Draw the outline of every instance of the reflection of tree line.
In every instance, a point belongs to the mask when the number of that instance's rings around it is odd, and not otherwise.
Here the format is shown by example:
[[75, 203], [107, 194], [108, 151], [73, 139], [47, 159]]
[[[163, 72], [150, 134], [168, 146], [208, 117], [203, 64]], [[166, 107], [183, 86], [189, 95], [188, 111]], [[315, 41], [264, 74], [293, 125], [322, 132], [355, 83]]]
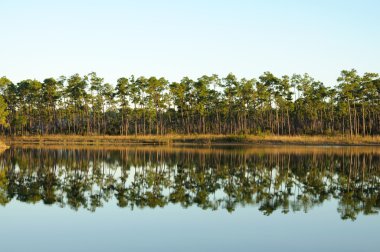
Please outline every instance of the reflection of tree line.
[[139, 208], [150, 207], [163, 207], [168, 204], [180, 204], [184, 207], [195, 205], [204, 209], [218, 209], [222, 208], [232, 211], [239, 205], [257, 205], [264, 214], [269, 215], [277, 209], [285, 213], [292, 211], [306, 211], [333, 197], [339, 201], [338, 211], [343, 219], [355, 219], [359, 213], [368, 214], [377, 213], [380, 207], [380, 156], [369, 153], [352, 152], [296, 155], [291, 153], [275, 152], [248, 154], [244, 151], [171, 152], [167, 150], [148, 150], [134, 149], [114, 151], [90, 150], [73, 150], [23, 149], [8, 149], [1, 157], [0, 166], [0, 204], [5, 205], [14, 198], [23, 202], [34, 203], [41, 201], [45, 204], [57, 204], [63, 207], [68, 206], [74, 209], [84, 208], [93, 211], [115, 197], [119, 207]]

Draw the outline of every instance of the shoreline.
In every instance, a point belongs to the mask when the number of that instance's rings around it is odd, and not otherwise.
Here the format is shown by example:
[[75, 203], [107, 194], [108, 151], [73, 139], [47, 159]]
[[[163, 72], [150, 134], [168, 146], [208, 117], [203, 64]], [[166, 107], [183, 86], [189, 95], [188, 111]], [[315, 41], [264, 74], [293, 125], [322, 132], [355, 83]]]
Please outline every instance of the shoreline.
[[308, 136], [304, 135], [294, 136], [276, 136], [238, 135], [165, 135], [159, 136], [151, 135], [111, 136], [87, 135], [83, 136], [79, 135], [46, 135], [42, 136], [25, 136], [1, 137], [1, 141], [8, 145], [15, 144], [56, 145], [84, 145], [107, 146], [117, 146], [141, 144], [154, 145], [249, 145], [257, 146], [260, 145], [293, 145], [316, 146], [380, 146], [380, 136], [355, 136], [351, 137], [347, 136]]

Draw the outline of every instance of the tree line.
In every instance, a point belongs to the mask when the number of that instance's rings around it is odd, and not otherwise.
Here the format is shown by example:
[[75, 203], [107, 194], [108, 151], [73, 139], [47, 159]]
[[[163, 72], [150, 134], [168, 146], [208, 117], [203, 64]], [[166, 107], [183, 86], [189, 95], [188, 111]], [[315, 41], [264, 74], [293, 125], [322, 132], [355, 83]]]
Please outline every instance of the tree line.
[[180, 82], [169, 82], [166, 78], [132, 76], [119, 78], [114, 85], [107, 83], [94, 72], [83, 76], [76, 74], [68, 77], [48, 78], [42, 81], [29, 79], [14, 83], [5, 77], [0, 78], [0, 122], [2, 134], [6, 135], [69, 134], [92, 135], [139, 135], [154, 134], [159, 135], [175, 133], [180, 134], [267, 134], [282, 135], [313, 134], [332, 135], [336, 134], [353, 135], [373, 135], [380, 134], [380, 81], [378, 73], [366, 73], [359, 75], [356, 69], [342, 71], [335, 85], [326, 85], [307, 74], [278, 77], [267, 71], [256, 79], [239, 79], [232, 73], [223, 78], [213, 75], [209, 76], [205, 75], [195, 80], [184, 76]]

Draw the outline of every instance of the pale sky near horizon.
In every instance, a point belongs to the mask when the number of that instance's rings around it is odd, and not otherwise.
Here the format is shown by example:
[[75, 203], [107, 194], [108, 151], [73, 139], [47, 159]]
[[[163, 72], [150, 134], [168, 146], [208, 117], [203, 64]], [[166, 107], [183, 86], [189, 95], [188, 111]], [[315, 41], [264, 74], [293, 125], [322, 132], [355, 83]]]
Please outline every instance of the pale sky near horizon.
[[76, 73], [85, 74], [94, 71], [113, 85], [118, 77], [133, 75], [162, 76], [172, 81], [178, 81], [184, 76], [195, 78], [205, 74], [217, 74], [223, 77], [231, 72], [240, 77], [252, 78], [257, 77], [265, 71], [270, 71], [279, 76], [286, 74], [307, 73], [328, 85], [334, 84], [341, 70], [355, 68], [360, 72], [380, 72], [380, 1], [370, 0], [312, 0], [308, 1], [284, 0], [229, 0], [171, 0], [124, 0], [67, 0], [63, 1], [35, 0], [0, 0], [0, 76], [6, 76], [15, 82], [29, 78], [43, 79], [49, 77], [67, 76]]

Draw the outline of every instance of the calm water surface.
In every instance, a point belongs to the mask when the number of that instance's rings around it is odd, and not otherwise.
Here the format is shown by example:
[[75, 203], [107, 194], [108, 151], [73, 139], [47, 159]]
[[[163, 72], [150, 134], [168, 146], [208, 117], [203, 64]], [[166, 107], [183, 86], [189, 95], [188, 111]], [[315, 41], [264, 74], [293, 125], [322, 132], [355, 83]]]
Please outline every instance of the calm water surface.
[[378, 231], [380, 227], [380, 148], [370, 147], [192, 147], [143, 146], [117, 148], [49, 147], [19, 147], [15, 146], [0, 154], [0, 208], [1, 224], [0, 233], [1, 251], [328, 251], [378, 251]]

